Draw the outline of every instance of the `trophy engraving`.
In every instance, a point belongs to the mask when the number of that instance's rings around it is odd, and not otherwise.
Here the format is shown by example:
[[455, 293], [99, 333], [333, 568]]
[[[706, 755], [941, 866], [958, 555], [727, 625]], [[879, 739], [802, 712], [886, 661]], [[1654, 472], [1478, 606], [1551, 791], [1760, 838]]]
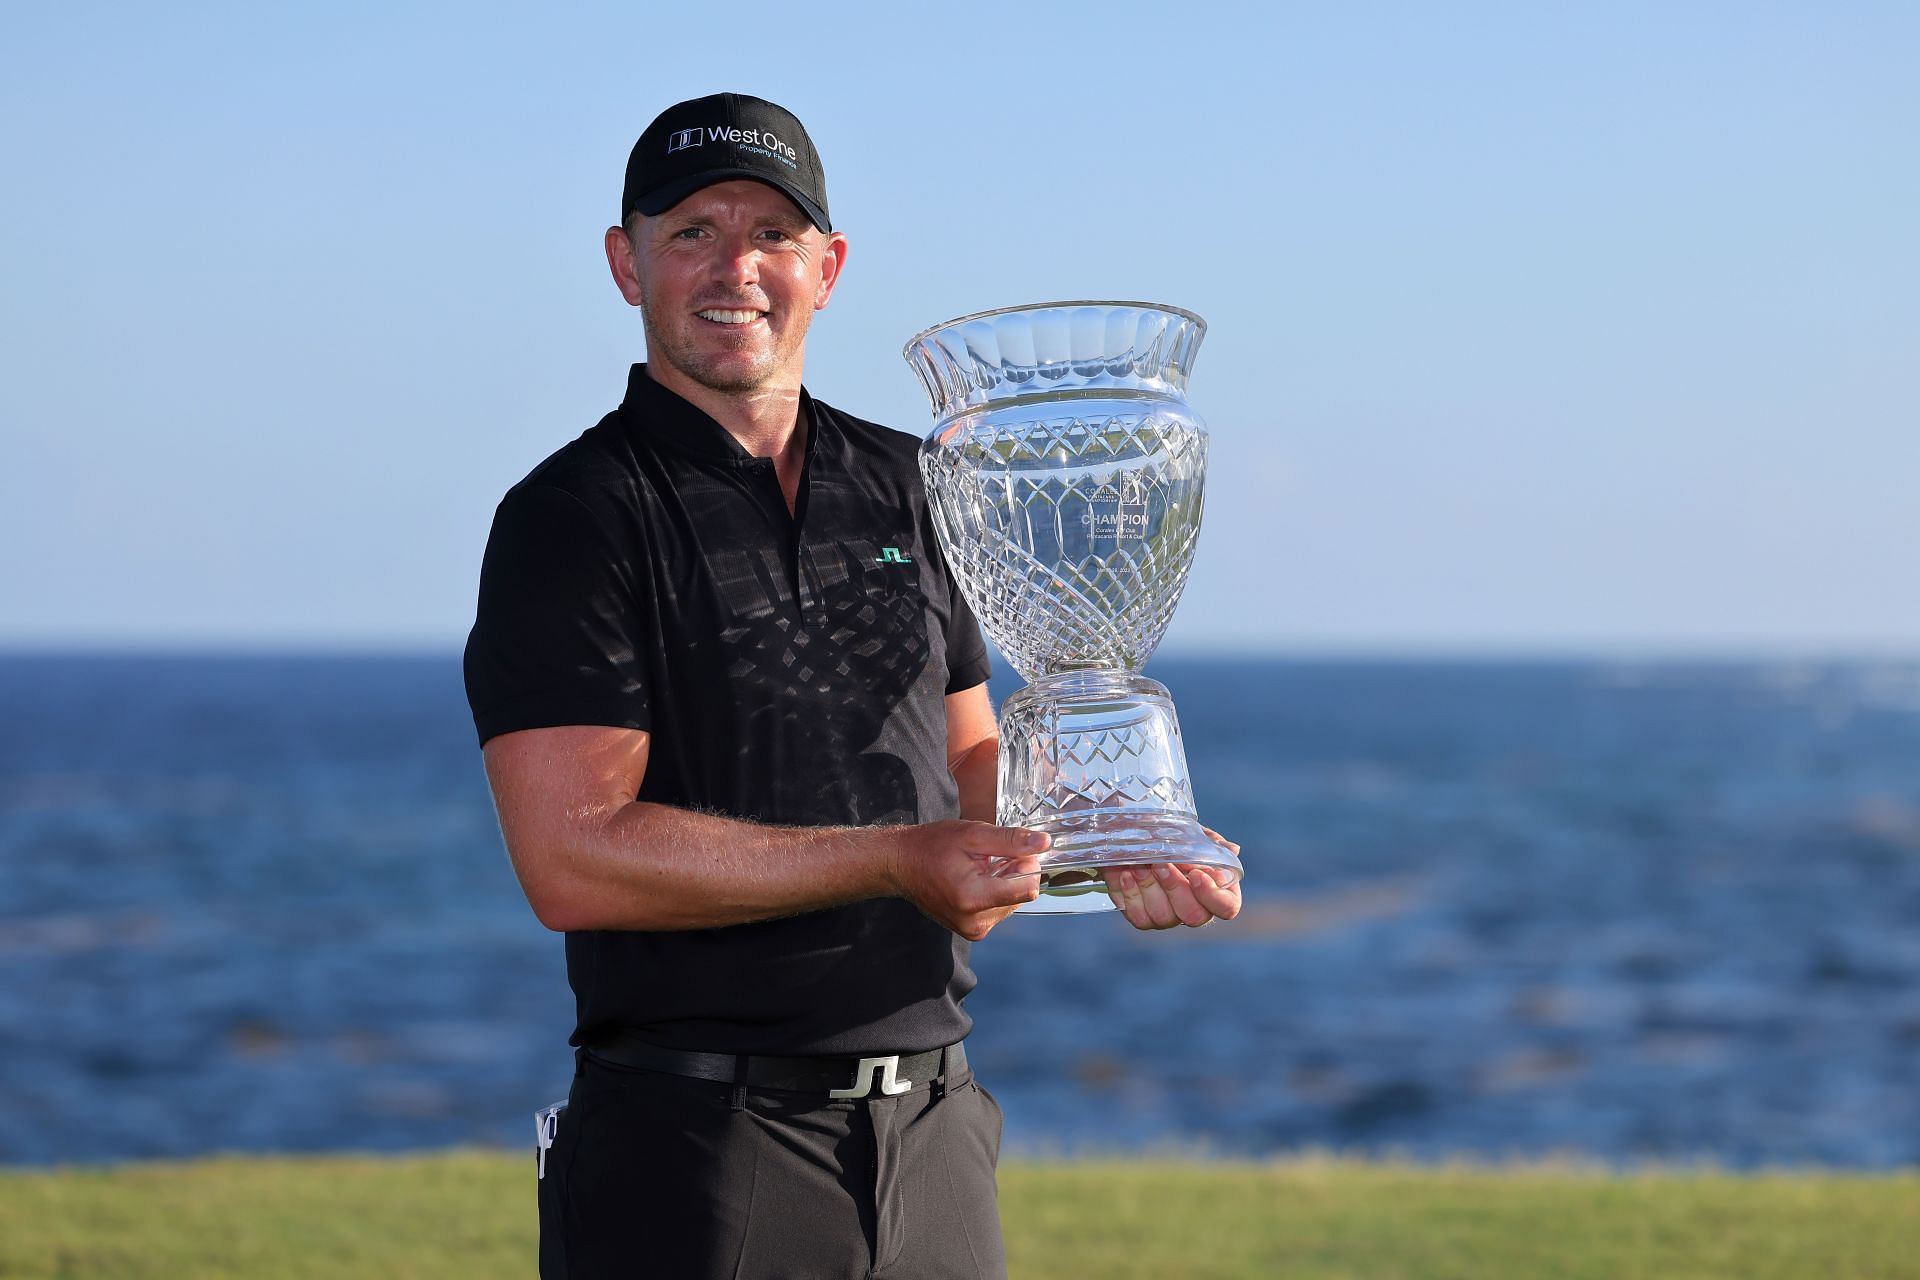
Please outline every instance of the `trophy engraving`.
[[1242, 870], [1237, 856], [1207, 836], [1196, 815], [1178, 723], [1166, 687], [1138, 674], [1164, 633], [1187, 579], [1201, 523], [1208, 435], [1185, 399], [1185, 384], [1206, 324], [1179, 308], [1127, 302], [1071, 302], [1016, 307], [959, 318], [923, 331], [904, 350], [931, 398], [936, 424], [919, 451], [936, 532], [961, 589], [994, 643], [1028, 682], [1001, 709], [997, 822], [1049, 831], [1053, 843], [1042, 859], [1042, 896], [1021, 912], [1057, 914], [1110, 909], [1100, 868], [1172, 862]]

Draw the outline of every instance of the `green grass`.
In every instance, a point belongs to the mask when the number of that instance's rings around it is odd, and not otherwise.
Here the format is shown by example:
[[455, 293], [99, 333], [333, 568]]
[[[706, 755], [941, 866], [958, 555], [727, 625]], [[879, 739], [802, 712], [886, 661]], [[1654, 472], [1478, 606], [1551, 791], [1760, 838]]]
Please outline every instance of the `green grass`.
[[[1718, 1280], [1920, 1278], [1920, 1171], [1884, 1176], [1676, 1171], [1613, 1174], [1570, 1166], [1440, 1167], [1311, 1158], [1265, 1164], [1135, 1161], [1008, 1162], [1000, 1191], [1014, 1277], [1295, 1277], [1299, 1280], [1545, 1280], [1551, 1278]], [[0, 1170], [0, 1275], [4, 1277], [262, 1277], [523, 1278], [532, 1276], [535, 1233], [530, 1158], [464, 1151], [413, 1157], [235, 1158], [46, 1171]]]

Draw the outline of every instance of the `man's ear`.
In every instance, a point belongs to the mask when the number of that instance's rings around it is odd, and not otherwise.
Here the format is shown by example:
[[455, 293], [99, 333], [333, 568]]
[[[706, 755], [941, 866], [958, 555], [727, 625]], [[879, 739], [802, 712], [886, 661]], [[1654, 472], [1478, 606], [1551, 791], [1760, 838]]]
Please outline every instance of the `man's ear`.
[[625, 227], [616, 225], [608, 228], [605, 234], [605, 248], [609, 267], [619, 291], [630, 305], [639, 306], [642, 302], [642, 294], [635, 263], [635, 248]]
[[826, 235], [826, 243], [821, 259], [821, 282], [816, 291], [814, 310], [820, 310], [826, 307], [846, 261], [848, 241], [844, 233], [834, 232]]

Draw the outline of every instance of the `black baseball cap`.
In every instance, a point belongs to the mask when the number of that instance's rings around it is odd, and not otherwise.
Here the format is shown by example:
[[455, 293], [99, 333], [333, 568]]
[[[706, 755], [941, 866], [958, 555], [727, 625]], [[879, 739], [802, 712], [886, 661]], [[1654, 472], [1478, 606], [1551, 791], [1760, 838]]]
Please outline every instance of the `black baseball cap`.
[[663, 213], [700, 188], [731, 179], [752, 179], [770, 184], [789, 196], [821, 231], [830, 232], [824, 176], [817, 152], [800, 121], [784, 108], [760, 98], [744, 94], [721, 93], [676, 104], [662, 112], [643, 133], [632, 150], [626, 170], [621, 217], [623, 224], [634, 211], [650, 216]]

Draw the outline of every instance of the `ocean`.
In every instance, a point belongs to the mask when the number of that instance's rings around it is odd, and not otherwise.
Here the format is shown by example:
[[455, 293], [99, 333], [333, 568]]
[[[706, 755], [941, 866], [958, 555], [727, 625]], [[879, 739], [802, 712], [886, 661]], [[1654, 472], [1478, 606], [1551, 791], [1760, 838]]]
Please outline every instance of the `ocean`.
[[[971, 1060], [1006, 1108], [1011, 1151], [1269, 1155], [1317, 1149], [1423, 1158], [1573, 1155], [1620, 1165], [1669, 1161], [1876, 1168], [1920, 1164], [1920, 663], [1165, 661], [1148, 669], [1176, 698], [1203, 820], [1244, 845], [1247, 904], [1241, 920], [1200, 930], [1137, 935], [1117, 917], [1009, 920], [977, 948]], [[0, 1163], [36, 1164], [247, 1151], [384, 1150], [529, 1142], [532, 1111], [567, 1090], [572, 1009], [558, 937], [541, 929], [521, 898], [499, 841], [454, 657], [207, 656], [0, 656]]]

